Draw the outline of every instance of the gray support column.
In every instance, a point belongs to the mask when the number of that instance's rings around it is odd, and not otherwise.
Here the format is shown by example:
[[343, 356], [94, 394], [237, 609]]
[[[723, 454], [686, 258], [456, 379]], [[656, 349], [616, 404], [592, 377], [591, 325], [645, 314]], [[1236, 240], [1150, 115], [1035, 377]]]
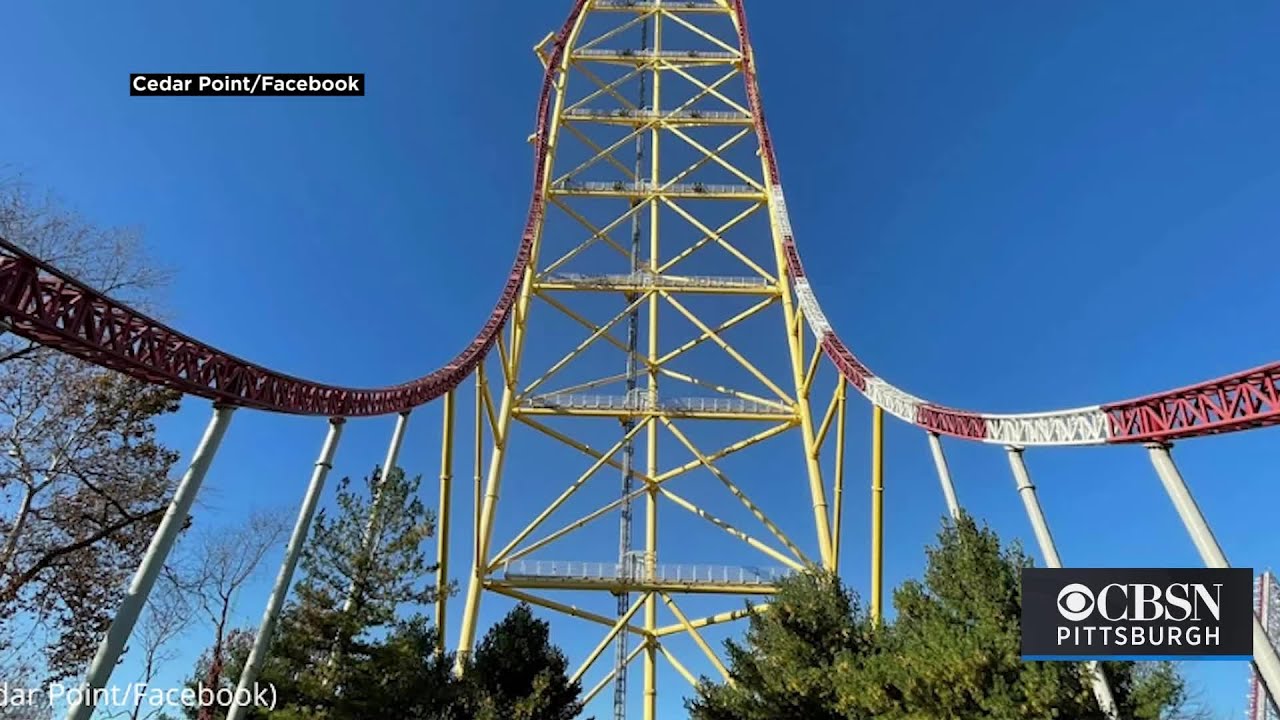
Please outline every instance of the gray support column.
[[[392, 436], [377, 484], [373, 489], [369, 517], [362, 542], [362, 553], [373, 552], [372, 544], [376, 541], [378, 517], [381, 503], [383, 481], [396, 466], [401, 448], [410, 413], [406, 411], [398, 415]], [[343, 605], [343, 614], [349, 613], [354, 608], [356, 584], [354, 578]]]
[[267, 656], [281, 608], [288, 593], [300, 554], [308, 535], [313, 517], [337, 448], [345, 421], [340, 418], [331, 419], [329, 428], [316, 463], [293, 530], [288, 543], [283, 561], [269, 599], [249, 656], [243, 670], [226, 720], [241, 720], [247, 711], [250, 689], [257, 679]]
[[1019, 493], [1031, 523], [1046, 566], [1052, 568], [1061, 568], [1062, 564], [1034, 487], [1031, 481], [1022, 453], [1022, 448], [1010, 447], [1007, 449], [1009, 460], [1017, 485]]
[[187, 518], [192, 505], [228, 427], [234, 407], [218, 405], [198, 445], [191, 462], [180, 481], [173, 497], [148, 547], [114, 618], [89, 668], [84, 685], [84, 697], [68, 711], [67, 720], [88, 720], [93, 713], [97, 694], [107, 685], [158, 576]]
[[[1148, 449], [1153, 465], [1206, 566], [1210, 568], [1225, 568], [1230, 567], [1226, 557], [1172, 458], [1169, 445], [1149, 444]], [[1269, 695], [1274, 698], [1280, 695], [1280, 655], [1268, 637], [1265, 629], [1257, 615], [1253, 615], [1253, 661]]]
[[938, 433], [931, 432], [927, 434], [932, 454], [937, 471], [949, 514], [954, 519], [959, 519], [960, 509], [948, 465]]
[[410, 413], [406, 411], [399, 414], [397, 418], [393, 433], [383, 465], [384, 473], [389, 471], [396, 466], [404, 437]]
[[[1008, 446], [1007, 450], [1010, 464], [1022, 499], [1042, 553], [1046, 566], [1052, 568], [1062, 568], [1062, 563], [1037, 496], [1035, 488], [1030, 479], [1021, 448]], [[1112, 720], [1117, 720], [1118, 714], [1114, 696], [1105, 673], [1096, 661], [1085, 662], [1085, 670], [1090, 680], [1095, 698], [1104, 714]]]

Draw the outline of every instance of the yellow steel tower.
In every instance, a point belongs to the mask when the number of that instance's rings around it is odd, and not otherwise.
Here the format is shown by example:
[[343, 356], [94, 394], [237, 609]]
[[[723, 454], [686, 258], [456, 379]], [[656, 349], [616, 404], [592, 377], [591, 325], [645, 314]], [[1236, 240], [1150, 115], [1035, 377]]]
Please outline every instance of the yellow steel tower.
[[[737, 15], [731, 2], [719, 1], [580, 0], [562, 34], [549, 36], [536, 50], [554, 79], [545, 135], [546, 167], [537, 190], [546, 208], [532, 233], [531, 261], [509, 326], [478, 380], [477, 460], [474, 557], [461, 622], [459, 649], [463, 657], [475, 643], [482, 595], [494, 593], [600, 625], [602, 637], [574, 675], [581, 680], [623, 633], [635, 647], [586, 691], [592, 699], [638, 658], [643, 666], [643, 717], [656, 717], [659, 658], [691, 682], [696, 675], [674, 649], [682, 637], [705, 668], [726, 672], [703, 628], [746, 616], [742, 596], [769, 596], [780, 577], [812, 565], [836, 568], [845, 394], [841, 385], [815, 421], [809, 400], [819, 365], [817, 348], [805, 348], [799, 310], [786, 276], [779, 214], [773, 211], [756, 129], [746, 96]], [[635, 506], [638, 545], [618, 558], [618, 515]], [[820, 449], [827, 434], [835, 435], [834, 495], [829, 504]], [[618, 491], [617, 472], [629, 472], [631, 492]], [[634, 600], [620, 613], [615, 598], [629, 594]]]

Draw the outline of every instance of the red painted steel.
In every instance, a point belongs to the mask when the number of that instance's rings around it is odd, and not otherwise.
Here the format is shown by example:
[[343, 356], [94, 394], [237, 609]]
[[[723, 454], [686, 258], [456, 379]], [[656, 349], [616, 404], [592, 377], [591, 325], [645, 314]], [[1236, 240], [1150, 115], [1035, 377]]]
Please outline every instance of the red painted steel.
[[1103, 410], [1107, 413], [1113, 442], [1168, 441], [1181, 438], [1223, 433], [1280, 424], [1280, 363], [1274, 363], [1226, 377], [1129, 401], [1104, 405]]
[[[755, 67], [746, 14], [743, 0], [734, 0], [733, 4], [738, 24], [739, 42], [744, 56], [743, 71], [748, 99], [771, 186], [780, 187], [780, 173], [773, 143], [768, 128]], [[979, 414], [932, 405], [924, 405], [917, 411], [916, 424], [933, 431], [966, 439], [985, 439], [988, 435], [986, 422]], [[826, 333], [821, 342], [824, 352], [844, 378], [860, 390], [866, 391], [868, 378], [876, 377], [848, 348], [844, 342], [833, 333]], [[806, 278], [805, 272], [793, 234], [783, 236], [783, 248], [788, 274], [792, 279]]]
[[458, 386], [475, 368], [491, 348], [513, 308], [531, 260], [532, 247], [545, 209], [542, 195], [554, 80], [568, 35], [587, 1], [579, 0], [558, 35], [543, 79], [536, 126], [534, 184], [530, 209], [515, 261], [494, 311], [470, 344], [445, 366], [401, 385], [369, 389], [346, 388], [313, 382], [267, 369], [205, 344], [108, 297], [0, 238], [0, 314], [14, 333], [88, 361], [147, 381], [226, 404], [292, 414], [350, 417], [398, 413], [432, 401]]
[[[1104, 406], [1110, 425], [1109, 443], [1171, 440], [1185, 437], [1235, 431], [1280, 423], [1280, 402], [1277, 398], [1277, 386], [1280, 382], [1280, 362], [1269, 366], [1191, 387]], [[743, 0], [732, 0], [738, 24], [739, 42], [744, 55], [743, 70], [748, 98], [771, 186], [780, 187], [780, 173], [762, 102]], [[917, 411], [916, 424], [932, 431], [965, 439], [983, 440], [989, 437], [988, 424], [981, 413], [925, 404]], [[846, 379], [861, 390], [865, 390], [869, 378], [875, 377], [833, 332], [822, 338], [823, 351]], [[784, 255], [789, 276], [794, 279], [805, 278], [805, 273], [793, 235], [783, 237]]]
[[936, 433], [961, 438], [975, 440], [983, 440], [989, 437], [987, 421], [981, 416], [975, 413], [926, 403], [917, 410], [917, 424]]
[[[390, 387], [358, 389], [327, 385], [275, 372], [209, 346], [100, 293], [0, 238], [0, 316], [8, 322], [11, 332], [140, 379], [227, 404], [283, 413], [340, 417], [369, 416], [401, 412], [429, 402], [458, 386], [486, 356], [509, 317], [529, 268], [534, 241], [545, 211], [543, 195], [555, 78], [570, 32], [585, 8], [586, 0], [578, 0], [558, 34], [542, 82], [536, 122], [534, 184], [529, 212], [514, 263], [496, 306], [472, 342], [445, 366], [412, 381]], [[1111, 442], [1161, 441], [1280, 424], [1280, 362], [1195, 386], [1103, 406], [1110, 423]], [[739, 21], [739, 40], [745, 54], [743, 73], [771, 186], [780, 184], [773, 143], [766, 124], [742, 0], [734, 0], [733, 7]], [[986, 421], [981, 414], [925, 403], [918, 412], [917, 424], [933, 431], [967, 439], [988, 438]], [[874, 376], [833, 332], [826, 335], [821, 343], [826, 355], [848, 381], [864, 391]], [[806, 277], [793, 236], [782, 238], [788, 274], [793, 279]]]

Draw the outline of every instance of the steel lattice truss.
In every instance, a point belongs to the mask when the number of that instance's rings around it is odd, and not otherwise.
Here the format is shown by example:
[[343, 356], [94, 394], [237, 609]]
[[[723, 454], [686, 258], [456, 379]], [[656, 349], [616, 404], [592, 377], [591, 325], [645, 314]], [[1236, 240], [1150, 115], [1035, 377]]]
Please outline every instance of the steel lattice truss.
[[[549, 148], [541, 185], [543, 216], [533, 235], [528, 272], [481, 395], [491, 444], [476, 545], [483, 562], [471, 579], [464, 607], [458, 647], [471, 648], [484, 591], [566, 613], [600, 626], [605, 635], [572, 677], [585, 680], [587, 702], [636, 665], [644, 681], [632, 684], [647, 719], [655, 716], [659, 665], [696, 684], [693, 659], [728, 678], [703, 629], [745, 615], [740, 596], [768, 596], [780, 578], [811, 565], [835, 568], [834, 513], [820, 460], [827, 435], [841, 434], [844, 414], [820, 424], [809, 407], [815, 383], [774, 217], [755, 115], [746, 100], [746, 61], [737, 41], [739, 16], [729, 4], [596, 3], [578, 3], [568, 31], [540, 46], [541, 57], [554, 74], [552, 112], [541, 142]], [[760, 457], [758, 447], [785, 434], [800, 439], [787, 454], [809, 490], [797, 507], [813, 511], [813, 525], [802, 537], [774, 523], [734, 467], [742, 456]], [[516, 431], [583, 456], [584, 470], [555, 481], [544, 505], [531, 490], [504, 500], [504, 486], [528, 487], [539, 473], [522, 464]], [[593, 551], [592, 529], [634, 502], [643, 527], [618, 560], [574, 556]], [[705, 564], [703, 535], [726, 536], [761, 554], [766, 566]], [[634, 491], [586, 499], [608, 470], [629, 471], [618, 459], [628, 446], [635, 448]], [[614, 667], [604, 672], [593, 667], [620, 635], [635, 642], [619, 647]], [[697, 498], [709, 481], [734, 509]], [[499, 505], [520, 520], [510, 531], [499, 527]], [[639, 371], [636, 385], [612, 372], [628, 363]], [[615, 718], [626, 713], [625, 683], [618, 683]], [[838, 383], [827, 418], [844, 402], [843, 383]], [[622, 598], [609, 617], [599, 599]], [[682, 517], [694, 525], [675, 534], [669, 530]], [[752, 527], [725, 515], [736, 510]], [[582, 500], [581, 515], [565, 511]], [[678, 647], [691, 642], [691, 660]], [[556, 550], [577, 540], [577, 550]]]
[[[1280, 584], [1273, 572], [1267, 571], [1258, 577], [1255, 584], [1255, 613], [1260, 619], [1272, 643], [1280, 643]], [[1248, 704], [1248, 720], [1280, 720], [1280, 710], [1275, 699], [1268, 694], [1255, 666], [1250, 673]]]
[[[570, 35], [586, 12], [657, 13], [655, 0], [579, 0], [565, 25], [540, 48], [547, 71], [540, 94], [535, 132], [534, 187], [528, 218], [507, 282], [490, 317], [467, 346], [447, 365], [410, 382], [374, 389], [343, 388], [298, 378], [253, 364], [187, 336], [104, 295], [0, 238], [0, 308], [16, 333], [102, 365], [222, 403], [284, 413], [352, 417], [398, 413], [437, 399], [466, 380], [492, 346], [516, 303], [536, 232], [546, 212], [544, 184], [556, 78]], [[1113, 442], [1158, 442], [1265, 426], [1280, 423], [1280, 362], [1182, 388], [1129, 400], [1070, 410], [1005, 414], [953, 409], [913, 396], [871, 373], [828, 322], [806, 276], [788, 214], [776, 157], [766, 121], [742, 1], [667, 3], [661, 11], [675, 17], [732, 14], [738, 34], [736, 48], [719, 40], [722, 48], [674, 58], [680, 51], [623, 55], [623, 50], [580, 48], [575, 62], [643, 62], [737, 68], [745, 80], [749, 105], [701, 112], [678, 108], [658, 118], [654, 109], [631, 108], [568, 108], [564, 118], [627, 125], [640, 120], [745, 126], [755, 131], [765, 160], [768, 187], [751, 188], [751, 192], [763, 192], [786, 259], [786, 277], [808, 326], [839, 373], [873, 403], [902, 420], [940, 434], [1004, 445], [1074, 445]], [[589, 195], [623, 197], [645, 193], [642, 179], [566, 186], [562, 177], [558, 189]], [[675, 183], [662, 189], [667, 197], [724, 197], [736, 188]]]

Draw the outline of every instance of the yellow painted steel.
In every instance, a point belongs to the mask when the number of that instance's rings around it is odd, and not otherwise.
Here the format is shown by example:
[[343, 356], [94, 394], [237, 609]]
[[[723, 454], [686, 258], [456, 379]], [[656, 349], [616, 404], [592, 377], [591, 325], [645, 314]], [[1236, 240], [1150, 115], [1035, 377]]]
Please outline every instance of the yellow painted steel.
[[[835, 570], [831, 527], [829, 521], [827, 500], [819, 458], [818, 440], [808, 399], [805, 394], [805, 378], [806, 372], [802, 342], [803, 329], [797, 321], [797, 312], [789, 291], [781, 293], [787, 339], [790, 350], [793, 381], [797, 396], [796, 401], [804, 441], [806, 467], [823, 568], [830, 570]], [[774, 243], [775, 260], [779, 277], [786, 277], [787, 267], [783, 244], [783, 231], [771, 214], [770, 222]], [[768, 177], [767, 158], [760, 152], [763, 176]], [[743, 52], [750, 53], [751, 48], [743, 48]], [[735, 16], [735, 26], [739, 22]]]
[[767, 610], [770, 603], [756, 603], [744, 608], [690, 621], [686, 624], [682, 622], [658, 628], [656, 634], [659, 638], [669, 635], [685, 632], [690, 628], [696, 629], [724, 623], [736, 621]]
[[805, 568], [800, 562], [745, 533], [717, 516], [710, 513], [684, 498], [664, 488], [659, 488], [659, 492], [677, 505], [700, 517], [734, 537], [769, 556], [780, 563], [794, 570], [800, 571]]
[[[594, 686], [582, 696], [582, 702], [584, 706], [590, 703], [611, 682], [616, 678], [617, 668], [613, 669]], [[646, 644], [641, 644], [632, 650], [626, 658], [625, 665], [629, 666], [640, 653], [646, 649]]]
[[485, 373], [483, 363], [477, 368], [476, 377], [473, 459], [474, 464], [473, 481], [473, 527], [472, 536], [473, 568], [477, 568], [484, 562], [480, 552], [479, 541], [480, 535], [478, 531], [480, 519], [482, 496], [483, 443], [484, 439], [483, 428], [484, 418], [483, 407], [484, 403]]
[[[658, 642], [654, 635], [657, 625], [657, 597], [652, 592], [646, 597], [644, 626], [646, 633], [644, 659], [643, 720], [655, 720], [657, 711], [657, 654]], [[646, 580], [653, 580], [653, 569], [657, 562], [658, 522], [658, 486], [650, 481], [646, 484], [645, 521], [645, 556]], [[648, 392], [650, 406], [657, 406], [658, 376], [656, 361], [659, 355], [659, 295], [649, 292], [648, 335]], [[651, 198], [649, 225], [649, 269], [651, 273], [656, 270], [660, 256], [660, 202]], [[653, 187], [661, 187], [661, 126], [653, 125], [650, 138], [650, 182]], [[646, 459], [646, 472], [651, 479], [659, 472], [658, 425], [652, 422], [649, 427]], [[661, 110], [662, 73], [656, 71], [652, 76], [650, 106], [656, 113]], [[662, 12], [653, 14], [653, 47], [655, 54], [663, 49]]]
[[648, 599], [649, 593], [642, 596], [635, 601], [623, 616], [622, 615], [610, 630], [570, 678], [570, 684], [580, 682], [583, 675], [595, 662], [614, 640], [619, 633], [629, 624], [631, 619]]
[[668, 418], [662, 418], [672, 434], [703, 463], [706, 468], [758, 519], [792, 554], [799, 561], [804, 564], [810, 564], [804, 554], [790, 538], [754, 503], [746, 496], [744, 492], [725, 475], [724, 471], [710, 462], [683, 432], [678, 429]]
[[[487, 475], [479, 520], [476, 529], [479, 551], [468, 587], [459, 639], [456, 668], [459, 673], [463, 670], [474, 645], [478, 610], [483, 582], [481, 569], [488, 554], [506, 454], [506, 444], [515, 405], [515, 391], [525, 337], [533, 284], [541, 246], [542, 224], [533, 227], [533, 240], [529, 263], [521, 283], [521, 291], [509, 321], [511, 329], [511, 348], [502, 359], [503, 392], [492, 439], [494, 446]], [[558, 135], [559, 123], [553, 123], [548, 133], [543, 186], [540, 190], [544, 195], [548, 194]], [[557, 91], [554, 103], [554, 116], [559, 117], [565, 101], [563, 90], [571, 56], [565, 52], [557, 73]], [[567, 39], [572, 46], [582, 28], [581, 19], [574, 25]], [[500, 352], [503, 344], [499, 341]]]
[[837, 383], [836, 397], [837, 411], [837, 422], [834, 477], [834, 503], [832, 523], [833, 563], [837, 573], [839, 569], [839, 564], [841, 543], [844, 489], [844, 472], [847, 400], [847, 382], [842, 376]]
[[[769, 169], [750, 153], [756, 136], [747, 101], [732, 97], [732, 82], [743, 83], [735, 18], [728, 2], [689, 6], [674, 1], [631, 5], [590, 3], [569, 30], [556, 68], [543, 185], [540, 188], [547, 214], [579, 234], [534, 226], [529, 266], [507, 325], [487, 363], [478, 370], [475, 400], [473, 560], [458, 629], [458, 670], [462, 671], [476, 639], [481, 599], [488, 592], [577, 619], [607, 631], [573, 676], [583, 681], [620, 632], [639, 638], [625, 662], [643, 657], [643, 685], [638, 688], [643, 720], [657, 720], [659, 659], [693, 683], [689, 657], [682, 659], [662, 640], [673, 635], [689, 635], [705, 662], [727, 679], [727, 668], [698, 629], [744, 618], [769, 606], [762, 601], [744, 611], [741, 598], [768, 599], [777, 589], [773, 575], [690, 575], [670, 572], [680, 562], [706, 562], [708, 558], [659, 558], [660, 548], [702, 546], [695, 538], [673, 538], [662, 533], [661, 522], [672, 505], [688, 512], [708, 533], [724, 532], [784, 571], [801, 571], [815, 565], [834, 570], [839, 562], [844, 470], [845, 388], [842, 382], [824, 416], [814, 418], [809, 397], [824, 382], [820, 348], [805, 349], [807, 327], [788, 282], [782, 230], [770, 209]], [[544, 574], [532, 557], [628, 504], [643, 507], [643, 537], [613, 571], [597, 575]], [[498, 516], [506, 472], [523, 472], [524, 436], [572, 450], [590, 464], [564, 473], [559, 467], [538, 467], [539, 478], [564, 474], [564, 483], [533, 507], [521, 499]], [[559, 516], [607, 469], [624, 470], [619, 458], [626, 448], [644, 444], [644, 460], [629, 470], [634, 485], [628, 496], [590, 507], [566, 524]], [[721, 467], [726, 459], [785, 433], [801, 441], [794, 451], [795, 471], [771, 478]], [[624, 403], [575, 401], [574, 398], [606, 397], [625, 375], [569, 377], [599, 350], [634, 358], [640, 383]], [[746, 482], [795, 483], [804, 534], [786, 531], [775, 519], [796, 521], [751, 500]], [[684, 496], [667, 486], [676, 479], [692, 475], [712, 483], [744, 521], [765, 528], [758, 538], [722, 518], [700, 494]], [[630, 274], [584, 275], [571, 271], [593, 254], [631, 259], [631, 249], [617, 239], [633, 221], [644, 229]], [[541, 325], [529, 322], [534, 303], [585, 335], [572, 336], [566, 351], [541, 358], [553, 338], [538, 338]], [[606, 600], [630, 592], [638, 596], [622, 618], [550, 597], [565, 591]], [[727, 611], [690, 620], [673, 596], [732, 596]], [[651, 35], [646, 53], [611, 56], [609, 48], [644, 20]], [[452, 458], [449, 450], [442, 451], [441, 531], [450, 527]], [[763, 365], [738, 326], [749, 323], [754, 344], [776, 331], [775, 355], [783, 356]], [[701, 277], [689, 269], [711, 250], [733, 270]], [[821, 452], [834, 423], [836, 464], [831, 489], [825, 484]], [[720, 355], [723, 365], [692, 371], [676, 363], [691, 362], [697, 350]], [[712, 405], [671, 402], [682, 388], [698, 388], [716, 401]], [[447, 447], [454, 439], [455, 396], [446, 397], [444, 436]], [[620, 339], [633, 313], [641, 317], [639, 346]], [[620, 84], [643, 76], [644, 96], [625, 97]], [[633, 166], [613, 156], [635, 146], [648, 160]], [[704, 54], [671, 55], [692, 41], [715, 48]], [[699, 173], [713, 171], [736, 185], [702, 184]], [[688, 428], [715, 425], [721, 434], [705, 441]], [[544, 65], [553, 57], [553, 37], [535, 48]], [[585, 696], [590, 701], [616, 676], [611, 670]], [[717, 315], [700, 302], [732, 305], [732, 311]], [[441, 543], [442, 588], [447, 578], [447, 544]], [[776, 307], [781, 327], [758, 319]], [[607, 30], [587, 19], [622, 18]], [[613, 183], [576, 179], [612, 172]], [[613, 558], [581, 558], [614, 569]], [[624, 303], [598, 300], [605, 292], [624, 298]], [[629, 210], [600, 216], [625, 200]], [[445, 611], [442, 597], [436, 615], [444, 628]], [[599, 427], [618, 433], [601, 442]], [[521, 441], [512, 449], [512, 430], [520, 430]], [[698, 134], [708, 127], [723, 141]]]
[[446, 648], [446, 624], [447, 594], [449, 587], [448, 563], [451, 526], [454, 433], [456, 409], [455, 402], [455, 391], [451, 390], [446, 395], [443, 402], [443, 421], [437, 537], [437, 563], [436, 604], [437, 651], [443, 655]]
[[603, 455], [549, 506], [509, 543], [503, 548], [489, 565], [496, 566], [509, 556], [512, 551], [541, 525], [553, 513], [559, 508], [597, 472], [606, 462], [610, 458], [622, 449], [647, 424], [647, 420], [638, 424], [612, 447], [609, 452]]
[[[572, 606], [494, 583], [486, 583], [486, 588], [494, 592], [523, 602], [596, 623], [612, 629], [616, 622], [616, 618], [610, 618]], [[636, 626], [628, 624], [625, 628], [631, 633], [642, 637], [647, 636], [645, 632]]]
[[665, 645], [658, 643], [658, 648], [671, 665], [681, 674], [692, 687], [697, 688], [699, 685], [699, 681], [679, 660]]
[[871, 549], [871, 615], [873, 622], [879, 623], [882, 617], [883, 601], [883, 504], [884, 487], [883, 482], [883, 425], [883, 410], [878, 406], [873, 406], [872, 441], [872, 513], [871, 526], [872, 530]]
[[661, 597], [689, 635], [708, 658], [725, 681], [730, 681], [729, 671], [716, 654], [702, 637], [697, 628], [692, 625], [687, 617], [679, 608], [670, 595], [664, 592]]
[[629, 580], [580, 578], [541, 577], [521, 578], [514, 580], [492, 579], [486, 581], [484, 587], [491, 590], [508, 589], [566, 590], [607, 592], [611, 594], [623, 593], [670, 592], [692, 595], [728, 595], [747, 596], [751, 595], [770, 596], [777, 592], [776, 584], [716, 579], [705, 581], [681, 580]]

